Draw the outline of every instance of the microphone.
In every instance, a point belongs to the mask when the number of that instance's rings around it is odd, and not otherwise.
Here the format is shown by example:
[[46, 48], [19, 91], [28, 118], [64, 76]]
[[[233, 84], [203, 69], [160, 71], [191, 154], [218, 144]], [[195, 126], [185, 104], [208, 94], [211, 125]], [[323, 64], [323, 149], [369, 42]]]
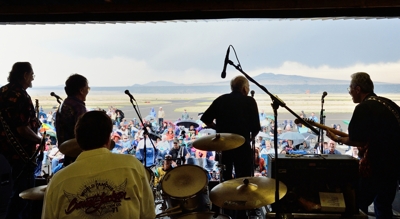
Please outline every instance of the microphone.
[[225, 78], [226, 76], [226, 68], [229, 60], [230, 46], [229, 46], [227, 50], [226, 56], [225, 58], [223, 70], [221, 74], [221, 78]]
[[254, 98], [255, 91], [254, 90], [250, 90], [252, 91], [250, 92], [252, 97]]
[[62, 102], [63, 99], [59, 96], [54, 93], [54, 92], [51, 92], [50, 95], [56, 98], [57, 102], [60, 103], [60, 99]]
[[136, 101], [132, 95], [130, 94], [129, 90], [125, 90], [125, 94], [127, 94], [130, 98], [132, 100]]
[[322, 97], [323, 100], [327, 95], [327, 92], [325, 91], [324, 90]]

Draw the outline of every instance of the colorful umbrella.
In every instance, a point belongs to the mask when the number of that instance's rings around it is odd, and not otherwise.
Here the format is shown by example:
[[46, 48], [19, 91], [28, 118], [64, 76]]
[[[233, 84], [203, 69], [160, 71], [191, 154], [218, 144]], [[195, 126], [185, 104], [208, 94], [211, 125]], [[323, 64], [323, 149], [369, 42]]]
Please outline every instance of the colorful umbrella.
[[55, 127], [47, 123], [42, 123], [41, 129], [48, 130], [54, 130], [55, 132]]
[[342, 120], [343, 123], [347, 125], [349, 125], [350, 121], [348, 120]]

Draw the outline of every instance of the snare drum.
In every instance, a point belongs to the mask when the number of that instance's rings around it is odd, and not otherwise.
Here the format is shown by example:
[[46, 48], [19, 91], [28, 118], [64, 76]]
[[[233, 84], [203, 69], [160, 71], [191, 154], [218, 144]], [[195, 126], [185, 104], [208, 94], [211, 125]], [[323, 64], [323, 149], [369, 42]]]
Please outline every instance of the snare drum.
[[215, 213], [213, 212], [195, 212], [187, 214], [186, 214], [182, 216], [177, 218], [178, 219], [230, 219], [232, 218], [227, 215], [223, 214], [220, 214], [216, 217], [215, 218], [213, 217]]
[[205, 211], [210, 209], [210, 203], [208, 195], [208, 179], [206, 173], [204, 169], [198, 166], [192, 165], [183, 165], [175, 168], [169, 171], [164, 175], [161, 186], [166, 199], [167, 207], [170, 208], [180, 206], [182, 212], [201, 211]]

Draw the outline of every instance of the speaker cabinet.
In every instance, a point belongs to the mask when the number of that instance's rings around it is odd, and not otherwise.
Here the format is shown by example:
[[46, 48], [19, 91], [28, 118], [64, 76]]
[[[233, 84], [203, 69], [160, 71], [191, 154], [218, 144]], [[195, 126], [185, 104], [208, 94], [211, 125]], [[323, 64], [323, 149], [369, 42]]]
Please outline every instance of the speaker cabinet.
[[[273, 155], [269, 155], [268, 160], [268, 175], [272, 178], [276, 179], [283, 183], [287, 186], [287, 194], [279, 202], [272, 205], [272, 211], [292, 213], [301, 213], [330, 212], [321, 208], [319, 196], [319, 192], [332, 193], [342, 193], [345, 201], [345, 212], [341, 213], [350, 215], [359, 213], [356, 203], [356, 191], [358, 183], [358, 160], [350, 156], [344, 155], [308, 155], [296, 156], [279, 154], [277, 160]], [[277, 167], [276, 173], [274, 168]]]

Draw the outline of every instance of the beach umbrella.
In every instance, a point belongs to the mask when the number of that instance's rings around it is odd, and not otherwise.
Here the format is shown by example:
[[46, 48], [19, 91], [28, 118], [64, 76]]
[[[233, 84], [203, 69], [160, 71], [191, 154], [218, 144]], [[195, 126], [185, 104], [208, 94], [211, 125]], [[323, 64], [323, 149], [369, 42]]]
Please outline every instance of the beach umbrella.
[[199, 133], [199, 134], [204, 135], [216, 134], [216, 130], [209, 128], [205, 129], [202, 129]]
[[45, 131], [50, 130], [55, 130], [55, 127], [47, 123], [42, 123], [41, 128], [41, 130], [47, 130]]
[[186, 128], [190, 128], [191, 125], [195, 126], [193, 127], [195, 128], [199, 127], [199, 125], [196, 121], [192, 120], [180, 120], [182, 121], [177, 121], [175, 124], [178, 126], [184, 126]]
[[342, 120], [343, 123], [347, 125], [349, 125], [350, 121], [348, 120]]
[[260, 123], [262, 127], [266, 127], [270, 125], [270, 122], [269, 121], [265, 119], [266, 120], [262, 120]]
[[262, 136], [260, 137], [264, 138], [271, 139], [271, 136], [268, 134], [263, 132], [259, 132], [256, 137]]
[[296, 145], [302, 143], [304, 141], [305, 137], [301, 134], [297, 132], [285, 132], [278, 136], [279, 139], [286, 140], [293, 140], [293, 145]]
[[56, 138], [57, 138], [56, 133], [54, 130], [49, 130], [51, 129], [47, 130], [46, 129], [46, 134], [47, 134]]
[[154, 120], [155, 118], [155, 117], [151, 115], [147, 115], [144, 119], [147, 121]]
[[318, 136], [312, 133], [311, 133], [305, 132], [307, 133], [301, 133], [304, 137], [305, 140], [310, 140], [315, 138], [318, 137]]
[[266, 118], [273, 120], [275, 120], [275, 117], [271, 115], [267, 115]]

